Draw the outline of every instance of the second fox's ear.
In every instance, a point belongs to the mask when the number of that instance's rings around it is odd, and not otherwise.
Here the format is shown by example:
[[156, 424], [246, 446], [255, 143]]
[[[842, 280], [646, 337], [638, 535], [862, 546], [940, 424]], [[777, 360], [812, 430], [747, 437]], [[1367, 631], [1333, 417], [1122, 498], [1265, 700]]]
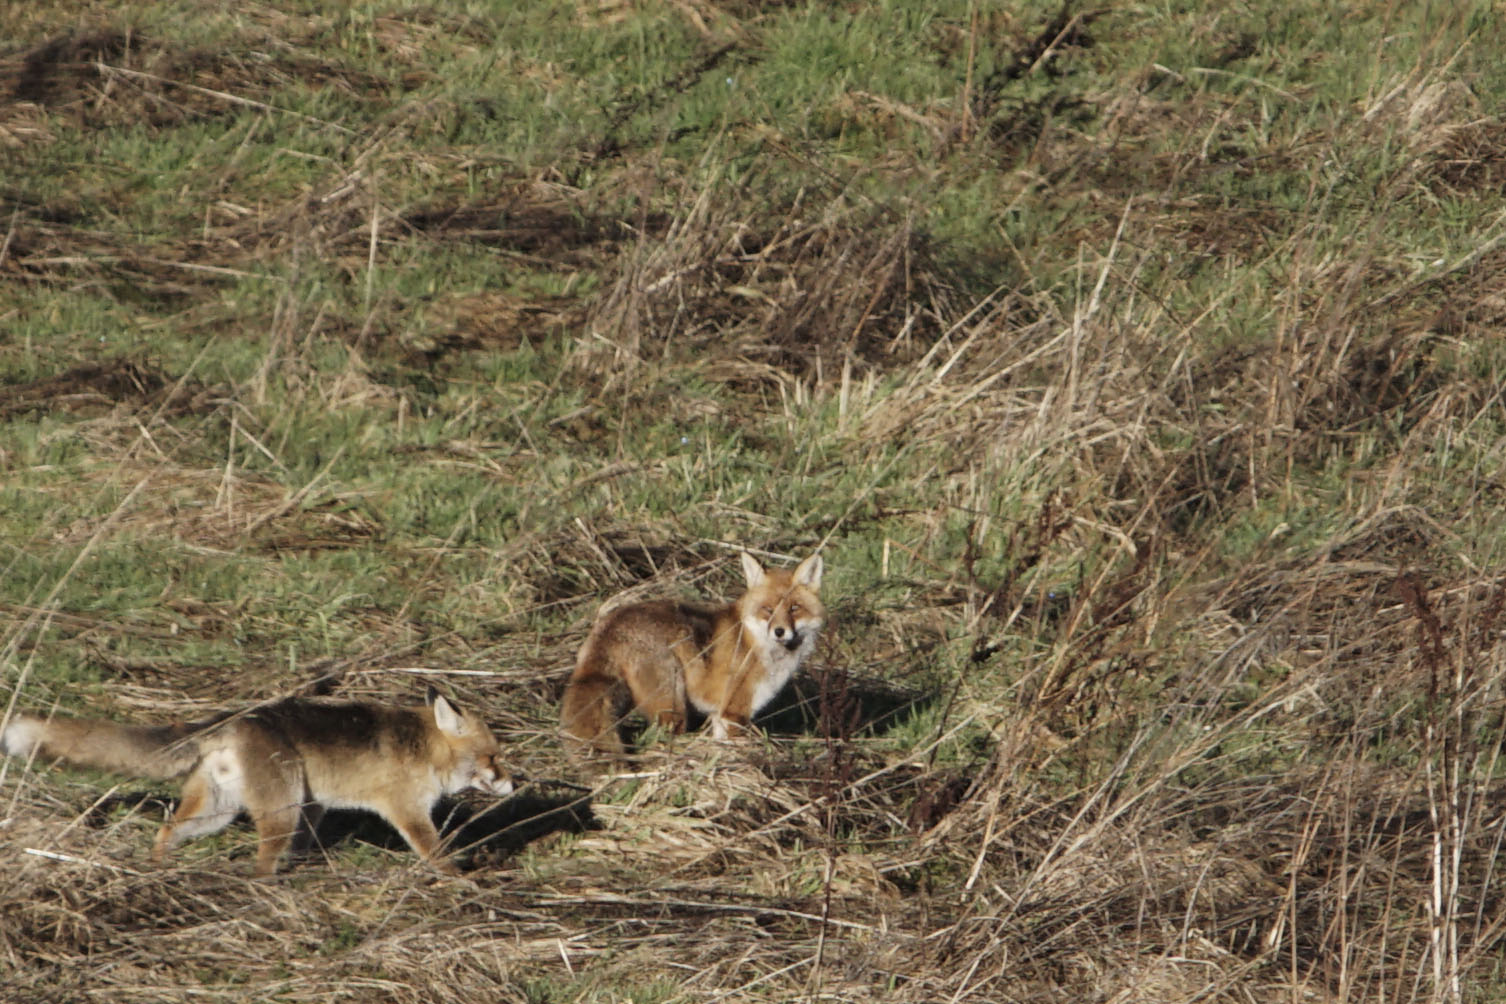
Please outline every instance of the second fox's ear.
[[796, 583], [814, 590], [819, 589], [824, 565], [821, 556], [817, 553], [809, 556], [797, 565], [793, 574], [793, 578]]
[[436, 725], [440, 731], [452, 736], [460, 736], [466, 732], [466, 726], [463, 717], [447, 699], [431, 690], [433, 712]]
[[748, 552], [744, 551], [740, 554], [747, 587], [751, 589], [756, 588], [762, 584], [766, 576], [765, 568]]

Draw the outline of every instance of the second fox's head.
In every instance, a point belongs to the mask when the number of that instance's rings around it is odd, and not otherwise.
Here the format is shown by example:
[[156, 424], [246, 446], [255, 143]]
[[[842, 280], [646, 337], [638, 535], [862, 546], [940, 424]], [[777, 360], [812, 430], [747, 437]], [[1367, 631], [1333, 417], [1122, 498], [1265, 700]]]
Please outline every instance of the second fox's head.
[[792, 569], [767, 570], [748, 553], [742, 552], [742, 563], [748, 589], [737, 605], [744, 629], [771, 649], [780, 648], [801, 660], [813, 650], [817, 635], [824, 622], [825, 611], [818, 595], [823, 567], [820, 554], [810, 555]]

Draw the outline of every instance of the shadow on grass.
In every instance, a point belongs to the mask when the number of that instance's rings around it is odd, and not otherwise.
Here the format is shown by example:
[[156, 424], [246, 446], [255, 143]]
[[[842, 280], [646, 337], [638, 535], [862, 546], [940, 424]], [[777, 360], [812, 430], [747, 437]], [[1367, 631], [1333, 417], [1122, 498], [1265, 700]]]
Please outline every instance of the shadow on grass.
[[940, 697], [939, 693], [899, 688], [880, 680], [833, 675], [825, 681], [813, 675], [801, 674], [782, 690], [755, 720], [756, 724], [771, 735], [822, 735], [822, 716], [839, 710], [848, 724], [847, 735], [882, 736], [903, 725], [932, 706]]
[[[835, 676], [826, 681], [823, 699], [823, 679], [802, 673], [787, 685], [753, 721], [755, 726], [772, 736], [787, 737], [823, 734], [822, 716], [835, 714], [843, 720], [843, 727], [831, 731], [851, 737], [859, 735], [881, 736], [903, 725], [935, 703], [940, 697], [938, 693], [901, 689], [877, 680]], [[640, 752], [645, 748], [645, 735], [651, 731], [648, 724], [637, 712], [628, 712], [620, 724], [619, 733], [628, 750]], [[693, 733], [705, 727], [706, 716], [690, 705], [687, 709], [686, 733]]]
[[[518, 853], [529, 844], [557, 833], [580, 833], [597, 827], [587, 791], [583, 790], [554, 796], [527, 791], [489, 807], [479, 809], [460, 800], [442, 799], [432, 814], [452, 853], [456, 853], [463, 869], [468, 870], [496, 864]], [[349, 839], [394, 851], [412, 853], [405, 840], [379, 816], [369, 811], [328, 809], [320, 822], [311, 848], [333, 849]], [[118, 793], [102, 800], [89, 811], [86, 821], [92, 827], [104, 826], [115, 809], [125, 807], [141, 810], [160, 820], [171, 814], [177, 800], [156, 791]], [[299, 860], [313, 860], [308, 853], [300, 854], [296, 850], [283, 867], [299, 867]], [[235, 825], [250, 828], [249, 815], [240, 813]]]
[[[557, 833], [580, 833], [596, 827], [587, 792], [549, 795], [526, 791], [487, 808], [479, 808], [460, 800], [443, 799], [436, 807], [432, 817], [464, 871], [500, 863], [534, 842]], [[410, 850], [404, 840], [390, 825], [373, 813], [357, 810], [329, 810], [316, 832], [318, 845], [329, 849], [350, 838], [398, 852]]]

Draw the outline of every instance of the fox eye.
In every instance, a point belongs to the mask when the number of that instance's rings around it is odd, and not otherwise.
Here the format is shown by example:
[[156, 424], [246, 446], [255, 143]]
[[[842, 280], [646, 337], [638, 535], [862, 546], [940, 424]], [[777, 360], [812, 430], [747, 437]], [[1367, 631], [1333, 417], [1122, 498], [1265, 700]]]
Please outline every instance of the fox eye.
[[765, 605], [760, 608], [760, 615], [765, 618], [770, 618], [773, 614], [773, 608], [767, 605]]
[[800, 605], [796, 603], [791, 603], [789, 608], [791, 615], [795, 615], [799, 613], [802, 609]]

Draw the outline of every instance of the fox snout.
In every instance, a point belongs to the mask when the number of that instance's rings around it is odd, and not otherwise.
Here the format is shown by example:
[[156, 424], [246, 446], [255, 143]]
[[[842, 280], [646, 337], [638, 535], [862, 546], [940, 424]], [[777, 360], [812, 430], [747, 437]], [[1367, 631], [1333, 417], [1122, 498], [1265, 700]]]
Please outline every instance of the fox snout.
[[802, 636], [799, 630], [792, 627], [774, 626], [771, 632], [776, 641], [791, 651], [798, 649], [802, 641]]
[[496, 797], [504, 797], [513, 793], [515, 789], [513, 773], [506, 767], [499, 754], [491, 753], [472, 759], [463, 769], [465, 778], [454, 785], [455, 789], [468, 787]]
[[475, 765], [469, 781], [470, 786], [484, 793], [503, 798], [513, 793], [515, 789], [513, 775], [500, 764], [496, 758]]

